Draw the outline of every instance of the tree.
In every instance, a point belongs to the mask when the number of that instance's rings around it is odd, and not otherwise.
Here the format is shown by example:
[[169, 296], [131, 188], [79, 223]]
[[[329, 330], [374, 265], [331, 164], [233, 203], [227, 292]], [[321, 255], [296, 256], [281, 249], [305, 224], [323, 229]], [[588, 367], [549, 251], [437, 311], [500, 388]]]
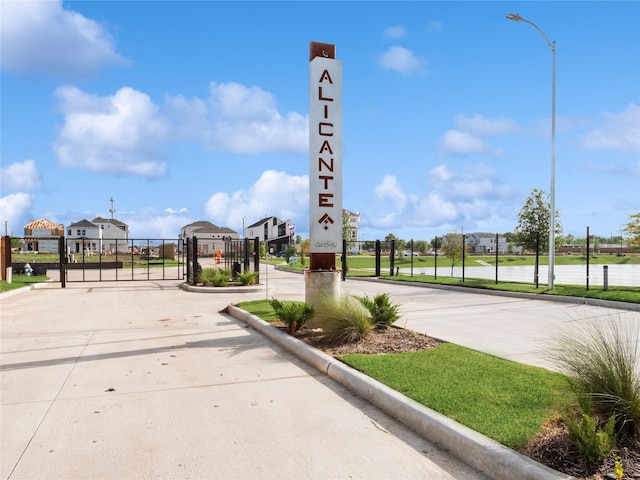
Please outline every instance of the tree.
[[[549, 194], [542, 190], [534, 188], [532, 192], [525, 202], [518, 215], [518, 223], [514, 232], [515, 243], [528, 251], [535, 251], [538, 232], [540, 236], [540, 250], [544, 251], [548, 250], [549, 241], [550, 207]], [[562, 229], [559, 219], [559, 213], [556, 209], [555, 216], [555, 229], [556, 235], [561, 233]]]
[[464, 247], [463, 235], [453, 232], [446, 235], [442, 238], [442, 244], [440, 249], [444, 255], [449, 259], [451, 266], [451, 276], [453, 276], [453, 270], [455, 265], [462, 259], [465, 246]]
[[640, 212], [629, 215], [629, 221], [622, 229], [623, 233], [627, 235], [630, 246], [633, 250], [640, 250]]

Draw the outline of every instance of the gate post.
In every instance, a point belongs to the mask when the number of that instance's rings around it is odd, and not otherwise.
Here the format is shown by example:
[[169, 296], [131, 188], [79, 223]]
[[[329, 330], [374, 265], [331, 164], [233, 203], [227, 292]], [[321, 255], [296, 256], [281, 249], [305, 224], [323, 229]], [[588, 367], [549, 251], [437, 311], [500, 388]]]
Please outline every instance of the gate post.
[[254, 260], [254, 271], [257, 275], [256, 276], [256, 283], [260, 283], [260, 242], [257, 236], [253, 241], [253, 248], [252, 253]]
[[61, 288], [66, 288], [66, 263], [67, 259], [66, 250], [66, 242], [64, 236], [60, 236], [58, 240], [59, 260], [59, 273], [61, 285]]
[[375, 276], [380, 278], [381, 274], [381, 247], [380, 240], [376, 240], [375, 243]]
[[1, 276], [2, 280], [7, 280], [7, 268], [10, 268], [12, 264], [11, 255], [11, 238], [6, 235], [1, 238], [1, 251], [0, 255], [1, 255], [0, 261], [1, 265], [0, 267], [2, 271]]

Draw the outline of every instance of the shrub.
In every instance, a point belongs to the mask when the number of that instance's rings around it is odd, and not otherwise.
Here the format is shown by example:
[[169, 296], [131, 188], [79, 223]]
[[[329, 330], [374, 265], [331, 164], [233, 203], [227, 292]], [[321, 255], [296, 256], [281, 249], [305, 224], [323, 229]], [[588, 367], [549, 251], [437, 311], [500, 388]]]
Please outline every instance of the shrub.
[[242, 285], [247, 286], [245, 285], [250, 285], [254, 284], [257, 277], [257, 273], [255, 272], [244, 272], [246, 273], [242, 273], [238, 274], [238, 277]]
[[222, 287], [227, 285], [229, 281], [230, 274], [228, 270], [213, 268], [208, 268], [201, 271], [198, 276], [198, 283], [201, 283], [205, 286], [211, 286]]
[[336, 298], [327, 296], [319, 301], [316, 307], [316, 317], [327, 339], [331, 341], [341, 342], [343, 343], [357, 341], [364, 339], [372, 329], [371, 319], [367, 311], [360, 302], [351, 296], [345, 296]]
[[355, 297], [369, 312], [371, 316], [371, 323], [374, 329], [379, 330], [383, 330], [391, 326], [394, 322], [400, 318], [398, 311], [399, 307], [397, 304], [392, 304], [387, 293], [376, 294], [372, 300], [366, 295], [361, 297], [357, 296]]
[[551, 357], [564, 373], [568, 375], [571, 388], [578, 397], [589, 396], [595, 410], [606, 418], [615, 417], [617, 431], [636, 436], [640, 425], [640, 370], [638, 351], [638, 326], [630, 317], [627, 322], [622, 314], [617, 316], [592, 322], [585, 327], [575, 327], [557, 337], [551, 350]]
[[270, 303], [278, 319], [285, 323], [288, 333], [293, 333], [303, 326], [307, 321], [313, 317], [315, 312], [313, 306], [308, 305], [306, 302], [289, 302], [283, 303], [276, 299], [271, 299]]
[[570, 413], [566, 416], [566, 421], [571, 437], [576, 443], [579, 451], [586, 461], [594, 465], [599, 465], [610, 453], [616, 445], [615, 430], [615, 416], [611, 416], [609, 420], [602, 426], [598, 426], [595, 419], [591, 413], [591, 402], [589, 397], [584, 397], [579, 408], [580, 411], [578, 415]]

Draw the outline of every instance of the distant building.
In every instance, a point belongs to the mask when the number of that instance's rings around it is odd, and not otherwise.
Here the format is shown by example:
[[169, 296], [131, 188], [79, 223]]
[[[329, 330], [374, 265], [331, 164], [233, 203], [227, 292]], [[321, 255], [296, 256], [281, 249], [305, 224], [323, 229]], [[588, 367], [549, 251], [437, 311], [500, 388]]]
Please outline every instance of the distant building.
[[266, 241], [270, 250], [271, 248], [271, 253], [275, 254], [286, 249], [293, 241], [292, 237], [295, 235], [295, 226], [291, 224], [291, 220], [282, 220], [275, 216], [271, 216], [262, 219], [248, 226], [244, 230], [244, 237], [252, 239], [257, 237], [261, 242]]
[[348, 242], [357, 242], [359, 239], [359, 233], [360, 213], [354, 213], [347, 210], [343, 208], [344, 235], [344, 239]]
[[74, 254], [86, 254], [90, 255], [99, 253], [108, 254], [117, 252], [124, 253], [129, 252], [131, 246], [129, 244], [129, 230], [128, 225], [116, 219], [105, 219], [101, 217], [96, 217], [91, 221], [84, 219], [78, 222], [71, 224], [67, 229], [67, 248]]
[[505, 237], [499, 235], [496, 242], [496, 234], [490, 233], [477, 232], [475, 233], [466, 234], [466, 238], [465, 243], [468, 248], [468, 252], [471, 254], [479, 254], [483, 255], [495, 253], [503, 254], [507, 254], [509, 249], [508, 247], [508, 243]]
[[28, 224], [24, 226], [24, 243], [23, 250], [27, 252], [36, 252], [59, 253], [58, 244], [59, 246], [59, 238], [64, 235], [64, 224], [56, 224], [44, 218], [39, 220], [33, 220]]
[[198, 244], [198, 252], [202, 256], [214, 255], [217, 249], [223, 250], [224, 242], [228, 240], [235, 240], [239, 239], [239, 234], [235, 231], [227, 227], [220, 227], [208, 221], [197, 221], [182, 227], [180, 235], [181, 239], [185, 241], [194, 237], [196, 237]]

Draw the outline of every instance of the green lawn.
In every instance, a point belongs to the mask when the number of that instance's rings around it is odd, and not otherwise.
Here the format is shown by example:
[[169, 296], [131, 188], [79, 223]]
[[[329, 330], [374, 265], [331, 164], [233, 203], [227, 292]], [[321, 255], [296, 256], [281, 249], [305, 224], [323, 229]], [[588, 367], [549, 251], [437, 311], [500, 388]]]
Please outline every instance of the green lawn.
[[[347, 364], [401, 393], [511, 448], [518, 449], [539, 430], [546, 419], [560, 413], [561, 407], [570, 400], [565, 377], [560, 374], [540, 368], [520, 364], [481, 353], [446, 342], [433, 350], [389, 355], [345, 355], [337, 357]], [[240, 303], [239, 307], [267, 321], [276, 319], [272, 308], [267, 300]]]
[[7, 281], [3, 280], [0, 281], [0, 292], [3, 292], [20, 288], [36, 283], [46, 282], [49, 279], [45, 276], [32, 276], [16, 275], [12, 275], [12, 283], [8, 283]]
[[346, 355], [338, 357], [347, 364], [401, 393], [515, 450], [524, 446], [528, 439], [537, 433], [546, 419], [553, 415], [558, 414], [570, 398], [565, 377], [560, 374], [536, 367], [519, 364], [464, 348], [453, 344], [443, 344], [433, 350], [387, 355]]

